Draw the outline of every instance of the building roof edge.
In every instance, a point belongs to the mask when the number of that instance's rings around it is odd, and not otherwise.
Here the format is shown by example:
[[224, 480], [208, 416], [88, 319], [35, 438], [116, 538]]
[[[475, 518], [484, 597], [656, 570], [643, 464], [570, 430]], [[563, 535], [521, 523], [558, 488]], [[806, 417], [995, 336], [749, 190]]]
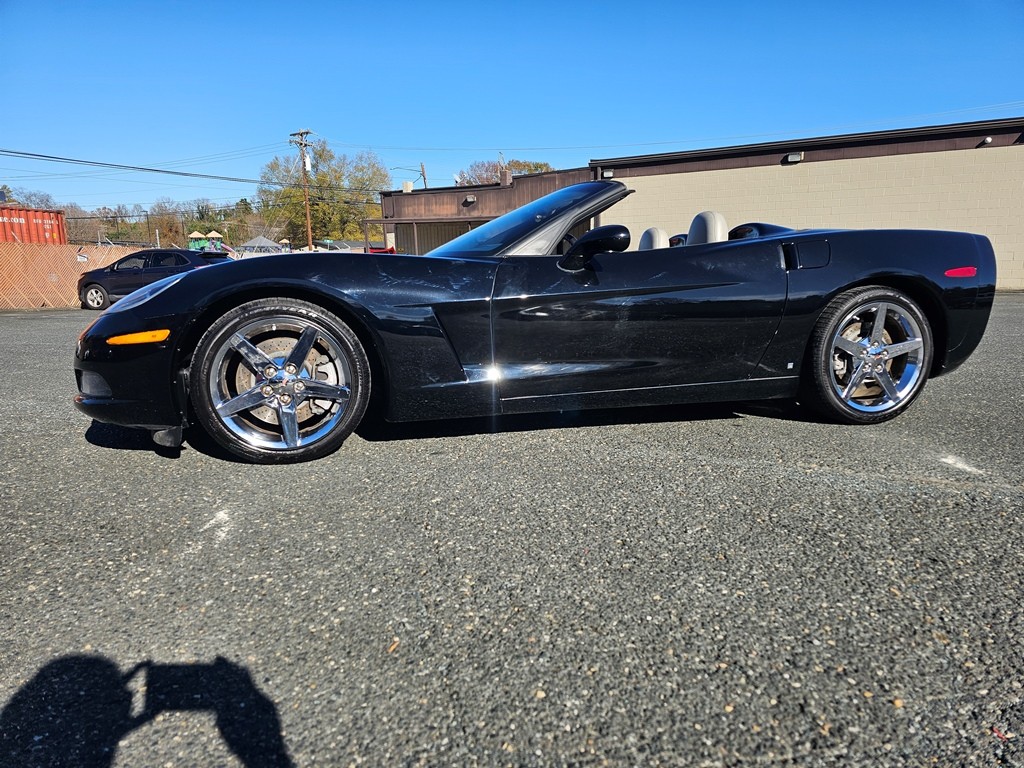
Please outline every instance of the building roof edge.
[[798, 138], [762, 143], [641, 155], [594, 159], [589, 162], [589, 168], [671, 162], [683, 160], [706, 159], [731, 156], [768, 154], [774, 152], [788, 152], [827, 147], [836, 147], [867, 144], [881, 144], [977, 133], [1024, 131], [1024, 116], [992, 120], [918, 127], [807, 138]]

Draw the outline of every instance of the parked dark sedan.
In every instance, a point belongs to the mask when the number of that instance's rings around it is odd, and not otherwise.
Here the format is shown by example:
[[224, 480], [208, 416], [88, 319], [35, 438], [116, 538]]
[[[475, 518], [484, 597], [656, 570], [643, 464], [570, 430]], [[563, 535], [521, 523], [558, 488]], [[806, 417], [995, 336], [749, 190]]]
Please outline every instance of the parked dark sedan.
[[132, 292], [160, 279], [198, 268], [232, 260], [222, 253], [170, 248], [138, 251], [102, 268], [83, 273], [78, 281], [78, 294], [83, 308], [101, 310]]
[[799, 231], [756, 222], [727, 230], [721, 214], [704, 211], [695, 217], [683, 246], [670, 247], [664, 232], [644, 233], [639, 251], [625, 252], [631, 235], [625, 226], [610, 224], [583, 233], [593, 218], [631, 192], [618, 181], [593, 181], [562, 189], [467, 233], [424, 256], [332, 252], [270, 256], [168, 277], [117, 303], [81, 334], [76, 353], [77, 408], [97, 420], [152, 430], [158, 444], [179, 445], [184, 427], [197, 424], [227, 450], [256, 463], [314, 459], [336, 450], [359, 423], [371, 401], [394, 421], [686, 402], [798, 397], [833, 421], [870, 425], [903, 413], [921, 392], [928, 377], [950, 372], [966, 360], [982, 339], [993, 302], [996, 266], [991, 244], [981, 235], [927, 231]]

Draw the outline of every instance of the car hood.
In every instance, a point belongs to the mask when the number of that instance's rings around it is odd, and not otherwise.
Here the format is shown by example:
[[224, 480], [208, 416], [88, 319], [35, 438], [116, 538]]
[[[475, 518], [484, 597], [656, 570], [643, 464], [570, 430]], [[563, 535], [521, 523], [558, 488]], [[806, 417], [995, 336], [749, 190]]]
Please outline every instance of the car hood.
[[304, 296], [315, 302], [317, 295], [355, 307], [365, 307], [374, 312], [390, 307], [429, 304], [450, 300], [487, 299], [498, 259], [377, 253], [314, 252], [255, 257], [186, 272], [146, 301], [130, 310], [139, 320], [166, 318], [171, 326], [189, 322], [189, 317], [241, 295], [272, 295], [275, 290], [284, 295]]

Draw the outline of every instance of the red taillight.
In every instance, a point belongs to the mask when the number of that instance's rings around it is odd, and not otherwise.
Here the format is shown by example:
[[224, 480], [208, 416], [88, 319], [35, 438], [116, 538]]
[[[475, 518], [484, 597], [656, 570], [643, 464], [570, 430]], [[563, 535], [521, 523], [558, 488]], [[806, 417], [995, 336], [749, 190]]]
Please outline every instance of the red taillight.
[[962, 278], [975, 277], [977, 274], [977, 268], [969, 266], [967, 267], [961, 267], [949, 269], [944, 272], [946, 277], [955, 278]]

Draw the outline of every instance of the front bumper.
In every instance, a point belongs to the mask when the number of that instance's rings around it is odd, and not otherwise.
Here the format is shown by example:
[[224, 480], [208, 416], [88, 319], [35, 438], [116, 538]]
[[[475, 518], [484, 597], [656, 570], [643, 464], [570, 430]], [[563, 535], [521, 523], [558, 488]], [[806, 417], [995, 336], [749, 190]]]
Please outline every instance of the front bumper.
[[124, 426], [158, 430], [180, 427], [184, 424], [184, 400], [179, 393], [183, 379], [176, 370], [174, 349], [177, 333], [173, 332], [165, 342], [112, 346], [106, 340], [117, 335], [162, 327], [158, 321], [141, 320], [129, 312], [103, 315], [82, 333], [77, 344], [75, 358], [75, 372], [78, 391], [73, 403], [77, 409], [97, 421]]

